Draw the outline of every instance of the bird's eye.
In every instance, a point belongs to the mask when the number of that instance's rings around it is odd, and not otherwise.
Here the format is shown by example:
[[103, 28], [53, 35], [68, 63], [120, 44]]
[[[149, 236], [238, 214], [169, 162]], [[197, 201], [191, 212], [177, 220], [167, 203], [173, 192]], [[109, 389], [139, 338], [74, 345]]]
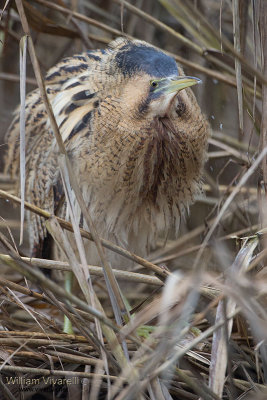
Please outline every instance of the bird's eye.
[[152, 81], [154, 80], [150, 81], [150, 83], [151, 87], [156, 88], [158, 86], [158, 82], [156, 81]]

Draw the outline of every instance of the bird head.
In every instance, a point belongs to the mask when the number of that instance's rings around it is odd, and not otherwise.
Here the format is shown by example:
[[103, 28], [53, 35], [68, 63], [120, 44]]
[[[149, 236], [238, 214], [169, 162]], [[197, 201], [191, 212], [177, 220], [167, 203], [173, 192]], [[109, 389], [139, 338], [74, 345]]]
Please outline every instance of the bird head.
[[131, 112], [135, 119], [170, 117], [179, 103], [177, 95], [180, 91], [202, 82], [197, 77], [185, 76], [180, 68], [178, 69], [177, 65], [174, 59], [168, 55], [145, 42], [136, 40], [132, 41], [124, 38], [120, 38], [110, 44], [113, 54], [115, 70], [114, 73], [123, 76], [122, 87], [123, 87], [122, 100], [126, 107], [125, 111]]
[[149, 90], [145, 100], [145, 104], [147, 104], [147, 109], [149, 114], [153, 117], [170, 117], [173, 110], [179, 101], [177, 97], [178, 92], [184, 89], [199, 83], [202, 81], [198, 78], [187, 76], [170, 76], [168, 77], [159, 79], [155, 78], [151, 79], [149, 83]]

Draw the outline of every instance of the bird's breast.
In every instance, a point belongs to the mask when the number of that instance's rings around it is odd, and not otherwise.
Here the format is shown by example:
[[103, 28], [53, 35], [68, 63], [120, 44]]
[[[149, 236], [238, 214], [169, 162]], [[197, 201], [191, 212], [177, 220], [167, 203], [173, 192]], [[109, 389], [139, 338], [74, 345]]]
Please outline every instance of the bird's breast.
[[[199, 193], [201, 185], [201, 176], [204, 159], [205, 146], [199, 144], [201, 137], [201, 130], [197, 142], [196, 136], [191, 134], [186, 125], [182, 126], [169, 118], [156, 118], [145, 121], [127, 122], [126, 118], [116, 118], [116, 125], [110, 115], [106, 122], [98, 126], [95, 121], [95, 128], [90, 141], [84, 136], [78, 146], [75, 146], [75, 162], [78, 169], [77, 173], [84, 196], [98, 225], [99, 231], [107, 231], [124, 241], [135, 232], [146, 232], [148, 242], [152, 243], [155, 235], [173, 225], [177, 226], [183, 211], [193, 202], [195, 195]], [[106, 109], [100, 108], [102, 118]], [[207, 128], [203, 125], [203, 131]], [[193, 126], [191, 122], [191, 131]]]

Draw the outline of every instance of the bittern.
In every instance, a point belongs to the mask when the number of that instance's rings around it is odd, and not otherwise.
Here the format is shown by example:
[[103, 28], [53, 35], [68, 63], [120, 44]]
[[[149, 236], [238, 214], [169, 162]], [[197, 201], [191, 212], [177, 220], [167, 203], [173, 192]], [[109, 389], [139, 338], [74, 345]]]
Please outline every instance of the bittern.
[[[172, 57], [143, 41], [120, 38], [110, 43], [106, 50], [89, 51], [64, 59], [48, 71], [45, 81], [48, 96], [83, 196], [100, 236], [121, 245], [142, 256], [146, 255], [150, 247], [154, 245], [159, 235], [166, 235], [173, 227], [178, 230], [180, 220], [185, 211], [201, 191], [203, 167], [206, 156], [207, 139], [209, 134], [208, 124], [200, 109], [190, 86], [200, 83], [198, 78], [186, 76]], [[64, 194], [57, 158], [58, 153], [56, 141], [51, 129], [48, 117], [38, 89], [27, 95], [26, 106], [26, 188], [25, 197], [27, 201], [51, 212], [67, 218], [69, 214], [66, 202], [60, 200]], [[19, 111], [17, 110], [7, 135], [8, 148], [5, 171], [16, 177], [19, 172]], [[31, 213], [28, 217], [31, 253], [35, 256], [43, 255], [46, 248], [47, 231], [43, 218]], [[89, 263], [97, 263], [99, 259], [93, 243], [87, 246]], [[81, 226], [86, 229], [82, 216], [78, 215]], [[113, 260], [111, 251], [108, 255]]]

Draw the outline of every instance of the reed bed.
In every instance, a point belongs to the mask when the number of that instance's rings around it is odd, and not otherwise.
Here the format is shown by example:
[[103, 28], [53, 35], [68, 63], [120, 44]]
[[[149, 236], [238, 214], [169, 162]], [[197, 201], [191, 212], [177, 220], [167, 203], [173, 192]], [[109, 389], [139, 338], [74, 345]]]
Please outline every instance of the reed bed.
[[[200, 77], [204, 84], [195, 91], [200, 104], [210, 122], [212, 130], [205, 173], [204, 192], [181, 222], [179, 237], [160, 241], [146, 260], [98, 237], [97, 232], [80, 230], [80, 239], [85, 244], [93, 240], [104, 255], [106, 247], [124, 256], [134, 267], [127, 271], [112, 270], [107, 273], [101, 266], [75, 264], [74, 272], [79, 280], [79, 271], [84, 268], [92, 286], [78, 287], [71, 293], [53, 277], [72, 271], [75, 248], [69, 249], [67, 262], [29, 258], [26, 222], [18, 216], [20, 207], [45, 217], [49, 228], [60, 238], [62, 246], [66, 246], [68, 232], [73, 232], [73, 225], [16, 197], [16, 183], [2, 173], [0, 177], [0, 346], [0, 399], [50, 399], [54, 398], [183, 400], [190, 399], [241, 399], [262, 400], [267, 398], [267, 326], [266, 305], [267, 283], [266, 267], [267, 113], [267, 1], [153, 0], [128, 2], [123, 0], [89, 1], [7, 0], [2, 6], [0, 25], [0, 88], [1, 92], [0, 163], [2, 168], [5, 148], [4, 134], [11, 119], [11, 112], [19, 100], [19, 83], [27, 92], [37, 86], [44, 91], [42, 77], [47, 69], [63, 57], [91, 48], [105, 47], [108, 42], [119, 36], [129, 36], [145, 40], [171, 54], [184, 68], [187, 74]], [[64, 314], [72, 321], [73, 335], [62, 332]], [[19, 45], [27, 53], [23, 67], [19, 70]], [[56, 124], [53, 130], [58, 137], [61, 154], [65, 154]], [[19, 245], [20, 227], [25, 227], [23, 244]], [[78, 197], [79, 192], [68, 168], [71, 183]]]

